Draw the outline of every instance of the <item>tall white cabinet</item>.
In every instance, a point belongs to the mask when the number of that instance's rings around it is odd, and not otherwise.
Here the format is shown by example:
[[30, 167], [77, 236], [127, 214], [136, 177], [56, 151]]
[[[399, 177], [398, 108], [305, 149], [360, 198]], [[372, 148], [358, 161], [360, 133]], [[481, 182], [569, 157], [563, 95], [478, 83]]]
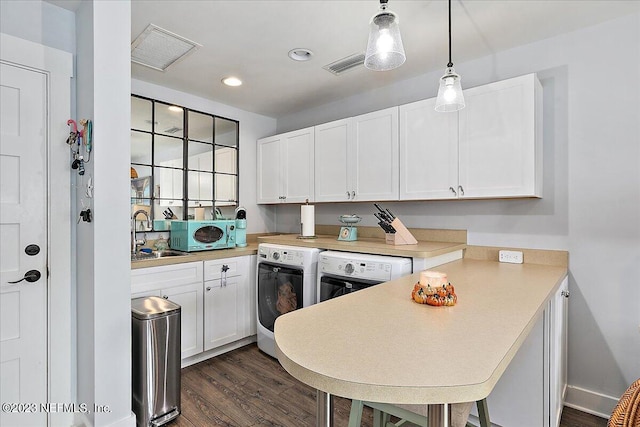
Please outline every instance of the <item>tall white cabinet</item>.
[[438, 113], [434, 111], [435, 98], [400, 106], [400, 200], [417, 200], [478, 198], [542, 197], [542, 88], [534, 73], [477, 87], [465, 91], [466, 107], [455, 113]]
[[314, 128], [311, 127], [257, 140], [257, 202], [266, 204], [273, 203], [304, 203], [307, 199], [314, 202]]
[[399, 168], [398, 157], [398, 107], [392, 107], [387, 109], [315, 126], [315, 202], [356, 201], [381, 201], [398, 199], [398, 172]]

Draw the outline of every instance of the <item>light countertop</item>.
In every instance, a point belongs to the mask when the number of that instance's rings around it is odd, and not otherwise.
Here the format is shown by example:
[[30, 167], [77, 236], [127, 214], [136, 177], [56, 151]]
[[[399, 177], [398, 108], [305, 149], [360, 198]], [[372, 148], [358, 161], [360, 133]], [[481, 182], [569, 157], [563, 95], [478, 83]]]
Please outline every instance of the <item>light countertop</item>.
[[337, 235], [322, 235], [312, 239], [298, 238], [298, 235], [293, 234], [271, 235], [258, 237], [258, 243], [271, 243], [283, 245], [309, 247], [333, 250], [374, 254], [409, 257], [414, 258], [429, 258], [459, 250], [465, 249], [467, 244], [456, 242], [418, 241], [418, 244], [412, 245], [394, 245], [386, 244], [384, 239], [365, 237], [352, 242], [346, 241], [337, 241]]
[[509, 264], [465, 258], [435, 268], [448, 274], [449, 280], [455, 287], [459, 302], [453, 307], [435, 307], [414, 303], [410, 298], [411, 290], [419, 278], [419, 273], [375, 286], [280, 316], [275, 323], [276, 349], [279, 361], [288, 372], [305, 383], [327, 393], [368, 401], [415, 404], [450, 403], [481, 400], [488, 395], [526, 338], [567, 273], [566, 266], [530, 264]]
[[142, 268], [169, 265], [185, 263], [197, 261], [202, 261], [219, 259], [257, 254], [258, 243], [253, 242], [242, 248], [238, 247], [229, 249], [225, 249], [191, 252], [186, 255], [161, 258], [155, 258], [133, 261], [131, 263], [131, 269], [135, 269]]

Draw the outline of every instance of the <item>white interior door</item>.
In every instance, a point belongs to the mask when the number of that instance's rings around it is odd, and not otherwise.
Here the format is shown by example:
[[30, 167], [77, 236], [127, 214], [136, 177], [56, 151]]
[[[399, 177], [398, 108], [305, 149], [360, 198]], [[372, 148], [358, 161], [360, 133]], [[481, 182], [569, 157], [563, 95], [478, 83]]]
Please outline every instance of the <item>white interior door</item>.
[[[17, 427], [47, 424], [46, 412], [28, 404], [47, 403], [47, 248], [46, 235], [47, 195], [46, 144], [48, 136], [47, 110], [47, 78], [44, 74], [2, 62], [0, 76], [0, 252], [0, 398], [2, 403], [17, 404], [0, 412], [0, 425]], [[40, 249], [37, 254], [29, 255], [28, 245], [37, 245]], [[34, 281], [36, 273], [28, 272], [37, 272], [42, 276]]]

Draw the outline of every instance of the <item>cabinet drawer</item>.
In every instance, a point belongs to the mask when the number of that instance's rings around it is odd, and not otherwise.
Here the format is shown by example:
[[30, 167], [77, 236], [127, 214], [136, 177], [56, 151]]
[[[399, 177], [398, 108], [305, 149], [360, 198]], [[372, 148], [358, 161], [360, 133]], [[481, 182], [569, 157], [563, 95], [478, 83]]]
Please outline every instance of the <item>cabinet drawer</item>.
[[204, 264], [204, 280], [211, 280], [222, 279], [225, 275], [224, 271], [226, 268], [226, 278], [242, 275], [249, 274], [248, 267], [247, 256], [238, 257], [205, 261]]
[[202, 283], [203, 279], [203, 263], [201, 262], [195, 262], [154, 267], [131, 270], [131, 281], [132, 293], [137, 293], [160, 289], [199, 282]]

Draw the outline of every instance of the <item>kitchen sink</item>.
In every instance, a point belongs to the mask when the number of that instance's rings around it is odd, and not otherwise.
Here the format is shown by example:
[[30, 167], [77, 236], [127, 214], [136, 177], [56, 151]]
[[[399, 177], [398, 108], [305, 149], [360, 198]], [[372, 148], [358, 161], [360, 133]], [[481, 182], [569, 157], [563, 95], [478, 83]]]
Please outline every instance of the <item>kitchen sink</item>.
[[137, 261], [155, 259], [160, 258], [185, 256], [189, 253], [173, 250], [162, 250], [160, 251], [156, 251], [149, 253], [144, 252], [140, 252], [131, 255], [131, 261]]

